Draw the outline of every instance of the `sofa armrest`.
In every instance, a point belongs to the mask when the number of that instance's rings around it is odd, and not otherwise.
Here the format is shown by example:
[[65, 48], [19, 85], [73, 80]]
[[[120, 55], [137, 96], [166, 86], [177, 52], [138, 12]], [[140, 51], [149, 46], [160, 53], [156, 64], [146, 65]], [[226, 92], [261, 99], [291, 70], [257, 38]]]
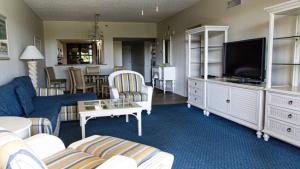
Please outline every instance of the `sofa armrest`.
[[119, 99], [119, 93], [117, 89], [118, 88], [112, 88], [111, 86], [110, 91], [110, 95], [111, 99]]
[[109, 159], [95, 169], [137, 169], [137, 165], [135, 161], [131, 158], [125, 157], [126, 156], [116, 155]]
[[63, 89], [59, 88], [36, 88], [37, 97], [38, 96], [50, 96], [63, 95], [64, 93]]
[[28, 138], [24, 140], [26, 143], [30, 148], [40, 159], [44, 159], [51, 156], [56, 153], [65, 149], [65, 145], [64, 144], [59, 138], [52, 135], [44, 134], [39, 134]]
[[144, 85], [143, 87], [142, 85], [142, 90], [141, 91], [142, 93], [146, 93], [148, 96], [147, 100], [151, 102], [152, 100], [153, 91], [153, 87], [152, 86], [148, 86]]
[[53, 132], [51, 122], [46, 118], [29, 118], [29, 121], [30, 119], [32, 124], [31, 127], [31, 136], [42, 133], [48, 134], [52, 134]]
[[139, 169], [172, 169], [172, 167], [174, 159], [174, 155], [164, 152], [160, 152], [154, 156], [140, 165], [138, 168]]

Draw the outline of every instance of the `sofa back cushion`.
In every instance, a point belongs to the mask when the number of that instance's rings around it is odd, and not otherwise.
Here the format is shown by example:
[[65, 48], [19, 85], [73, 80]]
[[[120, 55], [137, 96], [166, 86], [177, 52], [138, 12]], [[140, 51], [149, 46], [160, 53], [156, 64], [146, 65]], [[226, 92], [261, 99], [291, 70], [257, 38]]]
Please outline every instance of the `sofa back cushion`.
[[23, 86], [17, 86], [16, 88], [16, 92], [20, 103], [22, 107], [23, 111], [26, 116], [28, 116], [34, 111], [34, 107], [33, 104], [32, 99], [26, 90]]
[[10, 83], [7, 84], [0, 87], [0, 116], [23, 116], [23, 110], [20, 104], [16, 93], [15, 86], [14, 84]]
[[29, 76], [23, 76], [19, 77], [13, 78], [15, 79], [11, 82], [17, 87], [18, 86], [23, 86], [26, 90], [29, 96], [32, 98], [36, 96], [36, 91]]
[[140, 92], [142, 87], [142, 78], [138, 75], [130, 73], [123, 73], [125, 74], [121, 74], [114, 77], [114, 86], [116, 87], [119, 92]]

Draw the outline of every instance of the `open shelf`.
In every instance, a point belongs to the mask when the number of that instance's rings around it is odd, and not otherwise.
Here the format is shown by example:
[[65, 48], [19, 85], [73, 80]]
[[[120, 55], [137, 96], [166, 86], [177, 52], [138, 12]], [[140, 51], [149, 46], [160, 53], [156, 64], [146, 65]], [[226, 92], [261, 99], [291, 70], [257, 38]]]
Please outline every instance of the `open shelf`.
[[279, 37], [274, 38], [274, 40], [280, 40], [291, 39], [295, 39], [300, 38], [300, 36], [298, 35], [294, 36], [291, 36]]
[[272, 65], [283, 66], [300, 66], [300, 64], [288, 63], [272, 63]]
[[[208, 64], [222, 64], [222, 62], [208, 62]], [[191, 62], [191, 64], [204, 64], [204, 62]]]

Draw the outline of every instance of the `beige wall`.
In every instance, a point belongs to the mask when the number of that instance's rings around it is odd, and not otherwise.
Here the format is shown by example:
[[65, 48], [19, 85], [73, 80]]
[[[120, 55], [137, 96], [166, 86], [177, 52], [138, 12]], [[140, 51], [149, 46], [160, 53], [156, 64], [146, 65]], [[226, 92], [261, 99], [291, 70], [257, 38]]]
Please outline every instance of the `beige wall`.
[[[267, 36], [268, 32], [268, 15], [264, 10], [264, 8], [288, 0], [242, 0], [242, 5], [228, 9], [226, 7], [227, 0], [201, 0], [200, 2], [192, 7], [181, 12], [176, 15], [161, 21], [158, 25], [158, 39], [159, 45], [157, 53], [158, 53], [158, 64], [162, 62], [162, 38], [169, 25], [170, 29], [175, 31], [175, 34], [172, 38], [172, 43], [173, 47], [172, 51], [173, 55], [173, 63], [176, 67], [176, 93], [186, 96], [187, 94], [187, 86], [185, 48], [185, 29], [201, 24], [204, 25], [226, 25], [230, 26], [229, 35], [229, 41], [260, 37]], [[294, 30], [294, 26], [282, 27], [276, 31], [283, 34], [289, 34]], [[290, 24], [292, 19], [282, 19], [281, 22]]]
[[[0, 0], [0, 14], [1, 14], [7, 17], [8, 38], [9, 44], [9, 54], [10, 60], [5, 61], [1, 60], [0, 63], [0, 84], [6, 83], [16, 76], [27, 75], [27, 67], [25, 63], [19, 60], [19, 58], [22, 52], [27, 45], [33, 45], [34, 36], [39, 36], [43, 43], [43, 27], [42, 20], [25, 4], [23, 0]], [[43, 70], [45, 65], [45, 61], [39, 61], [38, 68], [38, 75], [39, 85], [43, 86], [45, 83], [44, 72]]]
[[[105, 65], [100, 66], [102, 70], [108, 72], [112, 71], [114, 65], [113, 46], [113, 38], [155, 38], [157, 34], [157, 25], [154, 23], [140, 23], [118, 22], [101, 22], [100, 27], [104, 34], [104, 45]], [[86, 22], [64, 21], [45, 21], [44, 24], [45, 47], [46, 63], [47, 66], [55, 66], [57, 63], [57, 46], [56, 39], [87, 39], [88, 35], [92, 30], [93, 22]], [[66, 66], [56, 66], [55, 70], [58, 77], [62, 78], [66, 77]], [[77, 66], [82, 68], [86, 66]]]

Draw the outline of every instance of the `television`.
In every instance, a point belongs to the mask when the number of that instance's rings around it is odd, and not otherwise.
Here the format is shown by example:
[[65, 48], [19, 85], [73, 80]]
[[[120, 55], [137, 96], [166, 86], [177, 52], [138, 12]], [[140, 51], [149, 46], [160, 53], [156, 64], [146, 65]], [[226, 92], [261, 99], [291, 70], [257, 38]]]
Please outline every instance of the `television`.
[[257, 82], [259, 83], [264, 82], [265, 74], [265, 54], [266, 38], [257, 38], [255, 39], [251, 39], [239, 41], [224, 43], [224, 49], [223, 53], [224, 59], [223, 72], [223, 76], [226, 77], [236, 78], [243, 81], [252, 82]]

